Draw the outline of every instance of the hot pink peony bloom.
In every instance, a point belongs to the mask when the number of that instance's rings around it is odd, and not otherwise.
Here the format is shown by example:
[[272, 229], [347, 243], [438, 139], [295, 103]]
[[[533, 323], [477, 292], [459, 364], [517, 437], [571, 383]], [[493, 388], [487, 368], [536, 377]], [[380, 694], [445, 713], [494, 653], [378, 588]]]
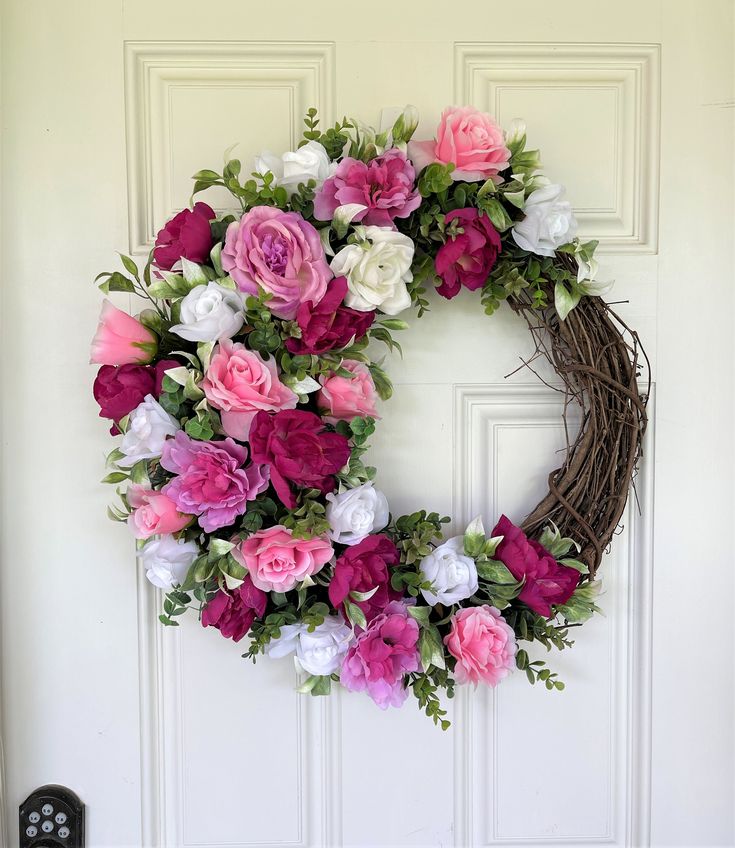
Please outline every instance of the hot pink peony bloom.
[[294, 538], [291, 531], [280, 525], [259, 531], [240, 543], [232, 552], [236, 560], [246, 568], [254, 585], [264, 591], [286, 592], [294, 588], [296, 584], [318, 572], [333, 556], [332, 546], [328, 539], [320, 537], [306, 539]]
[[197, 201], [192, 210], [184, 209], [171, 219], [157, 234], [154, 251], [154, 262], [157, 267], [164, 270], [170, 270], [182, 257], [199, 264], [207, 261], [213, 242], [209, 221], [216, 217], [214, 211], [205, 203]]
[[219, 441], [195, 441], [180, 429], [173, 439], [169, 439], [164, 443], [161, 460], [161, 467], [177, 475], [161, 489], [173, 501], [180, 512], [199, 516], [199, 524], [207, 533], [233, 523], [236, 517], [246, 512], [247, 504], [268, 487], [268, 468], [251, 463], [246, 469], [242, 467], [247, 455], [247, 450], [229, 438]]
[[459, 293], [461, 286], [473, 291], [484, 286], [501, 250], [501, 238], [486, 215], [480, 213], [474, 208], [451, 210], [444, 218], [447, 224], [454, 220], [458, 220], [463, 232], [448, 240], [439, 248], [435, 260], [435, 270], [443, 282], [437, 288], [437, 292], [449, 300]]
[[503, 514], [492, 532], [492, 536], [504, 536], [503, 540], [498, 546], [495, 553], [495, 559], [502, 561], [517, 580], [526, 579], [519, 596], [520, 600], [537, 613], [548, 618], [552, 616], [551, 606], [564, 604], [570, 599], [579, 581], [580, 573], [575, 569], [561, 564], [537, 541], [528, 537]]
[[358, 416], [379, 418], [376, 410], [377, 394], [373, 380], [367, 365], [356, 361], [344, 360], [341, 367], [350, 372], [352, 376], [346, 377], [331, 373], [320, 377], [321, 389], [317, 394], [317, 403], [326, 421], [334, 423], [339, 420], [351, 420]]
[[270, 468], [270, 477], [279, 499], [291, 510], [296, 506], [296, 497], [292, 487], [315, 488], [324, 493], [332, 491], [335, 486], [334, 475], [344, 467], [350, 457], [350, 446], [347, 438], [340, 434], [327, 431], [321, 419], [313, 413], [303, 410], [294, 409], [281, 411], [272, 415], [262, 411], [256, 414], [250, 433], [251, 452], [254, 461], [267, 464]]
[[298, 396], [280, 381], [275, 358], [265, 360], [259, 353], [249, 350], [243, 344], [222, 340], [215, 349], [201, 387], [211, 405], [221, 411], [222, 426], [227, 435], [243, 441], [247, 440], [252, 420], [259, 410], [274, 411], [295, 408]]
[[320, 354], [345, 347], [353, 341], [358, 341], [364, 337], [375, 318], [375, 311], [361, 312], [342, 305], [348, 288], [346, 276], [339, 276], [330, 282], [326, 293], [318, 304], [308, 301], [299, 307], [296, 318], [302, 334], [300, 339], [288, 338], [285, 343], [289, 352], [296, 354]]
[[408, 613], [405, 603], [396, 601], [389, 604], [380, 615], [376, 616], [348, 651], [343, 662], [340, 679], [342, 684], [351, 691], [366, 691], [382, 710], [390, 706], [401, 707], [408, 694], [404, 679], [405, 675], [418, 670], [420, 665], [418, 649], [419, 625]]
[[365, 601], [352, 601], [363, 610], [368, 622], [381, 612], [392, 601], [400, 599], [400, 593], [391, 588], [390, 581], [389, 567], [397, 565], [400, 559], [398, 550], [390, 538], [385, 535], [380, 534], [368, 536], [357, 544], [348, 547], [342, 555], [337, 559], [333, 575], [328, 588], [328, 596], [333, 607], [339, 608], [351, 592], [368, 592], [377, 588], [373, 595]]
[[509, 166], [511, 154], [505, 144], [503, 131], [492, 117], [471, 107], [448, 107], [442, 115], [435, 140], [410, 142], [408, 148], [410, 157], [418, 172], [433, 162], [445, 164], [453, 163], [456, 167], [452, 175], [454, 180], [473, 181], [496, 179], [498, 174]]
[[183, 514], [177, 510], [176, 505], [168, 496], [161, 491], [147, 489], [139, 485], [132, 485], [127, 492], [128, 503], [134, 510], [128, 518], [128, 524], [137, 539], [145, 539], [155, 535], [170, 534], [180, 531], [192, 521], [192, 516]]
[[360, 204], [367, 208], [354, 216], [354, 221], [384, 227], [393, 227], [393, 218], [405, 218], [420, 205], [421, 197], [415, 186], [415, 169], [401, 150], [393, 148], [378, 156], [367, 163], [348, 157], [341, 161], [334, 175], [326, 180], [314, 201], [314, 216], [319, 220], [331, 220], [338, 207], [349, 204]]
[[151, 361], [156, 354], [158, 343], [155, 334], [133, 317], [112, 305], [111, 301], [104, 299], [96, 334], [92, 341], [90, 362], [105, 365], [143, 364]]
[[273, 207], [256, 206], [228, 226], [221, 259], [224, 270], [228, 271], [240, 289], [246, 293], [257, 295], [260, 289], [272, 296], [267, 307], [278, 317], [290, 320], [294, 318], [300, 305], [307, 301], [318, 303], [325, 294], [328, 282], [333, 276], [325, 257], [320, 237], [315, 228], [296, 212], [284, 212]]
[[203, 609], [201, 621], [203, 627], [212, 626], [218, 629], [225, 638], [231, 638], [236, 642], [240, 641], [247, 633], [256, 617], [262, 617], [266, 609], [268, 598], [267, 594], [254, 586], [247, 575], [243, 583], [230, 594], [221, 589]]
[[494, 687], [515, 668], [515, 657], [517, 646], [514, 632], [496, 607], [485, 605], [476, 607], [461, 608], [452, 619], [450, 633], [445, 637], [444, 641], [449, 651], [457, 660], [454, 671], [454, 675], [458, 683], [477, 683], [481, 681]]
[[[117, 367], [108, 365], [102, 365], [93, 384], [93, 394], [100, 407], [100, 417], [109, 419], [115, 422], [119, 421], [139, 405], [149, 393], [157, 399], [161, 393], [163, 376], [166, 370], [181, 365], [177, 360], [162, 360], [151, 366], [128, 364]], [[117, 435], [120, 431], [114, 422], [110, 430], [112, 435]]]

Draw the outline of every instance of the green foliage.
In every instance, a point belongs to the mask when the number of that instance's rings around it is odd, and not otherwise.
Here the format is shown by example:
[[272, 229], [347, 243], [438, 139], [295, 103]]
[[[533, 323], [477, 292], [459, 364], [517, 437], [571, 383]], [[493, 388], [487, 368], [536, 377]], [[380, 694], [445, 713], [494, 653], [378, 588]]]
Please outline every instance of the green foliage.
[[409, 686], [418, 703], [420, 709], [445, 731], [449, 728], [451, 723], [445, 717], [448, 713], [441, 706], [437, 693], [440, 689], [444, 689], [448, 698], [454, 698], [454, 681], [449, 670], [432, 666], [429, 670], [409, 675]]
[[525, 649], [521, 649], [517, 652], [516, 659], [516, 664], [519, 670], [524, 671], [530, 683], [534, 684], [538, 681], [542, 681], [548, 690], [553, 690], [564, 691], [565, 685], [558, 677], [557, 673], [550, 671], [546, 666], [545, 661], [541, 660], [530, 661], [528, 654]]
[[423, 198], [433, 194], [438, 194], [447, 189], [452, 185], [452, 174], [455, 169], [454, 165], [450, 163], [445, 165], [440, 163], [432, 163], [425, 168], [420, 174], [418, 182], [418, 189]]

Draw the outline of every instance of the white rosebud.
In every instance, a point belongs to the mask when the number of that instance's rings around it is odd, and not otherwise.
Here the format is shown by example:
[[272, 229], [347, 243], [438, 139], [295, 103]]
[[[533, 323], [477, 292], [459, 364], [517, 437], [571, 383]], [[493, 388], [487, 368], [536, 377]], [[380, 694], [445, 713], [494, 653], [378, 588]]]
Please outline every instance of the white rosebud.
[[513, 226], [512, 234], [516, 244], [523, 249], [538, 255], [553, 257], [557, 248], [572, 241], [577, 233], [577, 222], [573, 213], [571, 204], [563, 198], [565, 190], [561, 185], [551, 184], [533, 191], [527, 199], [524, 209], [525, 217]]
[[172, 436], [181, 428], [179, 424], [149, 393], [144, 399], [130, 414], [127, 428], [120, 445], [120, 450], [125, 456], [117, 462], [122, 466], [131, 466], [140, 460], [154, 458], [161, 456], [163, 446], [167, 437]]
[[310, 675], [327, 676], [338, 670], [354, 636], [352, 629], [341, 619], [334, 616], [328, 617], [310, 633], [304, 624], [285, 625], [280, 627], [280, 637], [271, 641], [265, 648], [268, 657], [279, 658], [295, 653], [298, 666]]
[[421, 561], [420, 570], [425, 579], [432, 583], [433, 591], [421, 590], [423, 597], [432, 606], [438, 603], [449, 606], [472, 596], [478, 589], [478, 575], [474, 560], [464, 554], [464, 536], [457, 536], [443, 543]]
[[383, 529], [387, 525], [389, 518], [389, 508], [385, 495], [374, 488], [371, 481], [338, 494], [327, 494], [326, 518], [330, 525], [329, 537], [339, 544], [356, 545], [373, 532]]
[[232, 338], [240, 329], [244, 322], [243, 301], [240, 293], [222, 286], [213, 280], [204, 285], [198, 285], [189, 292], [180, 303], [180, 323], [171, 327], [171, 331], [190, 342], [212, 342]]
[[410, 270], [414, 253], [414, 245], [410, 238], [390, 228], [373, 226], [359, 226], [354, 228], [360, 242], [354, 244], [348, 244], [337, 253], [330, 266], [335, 276], [346, 275], [348, 283], [348, 291], [345, 298], [345, 305], [359, 311], [369, 311], [378, 308], [385, 314], [396, 315], [411, 305], [411, 299], [406, 286], [413, 278]]
[[143, 548], [139, 554], [148, 580], [155, 586], [162, 589], [170, 589], [183, 582], [190, 567], [199, 554], [199, 549], [195, 542], [175, 539], [172, 535], [167, 534], [151, 540]]
[[326, 179], [331, 176], [336, 168], [336, 163], [331, 162], [325, 148], [318, 141], [311, 140], [297, 150], [284, 153], [280, 158], [266, 151], [255, 159], [255, 173], [271, 172], [274, 176], [276, 185], [283, 187], [290, 196], [298, 190], [299, 184], [306, 184], [310, 180], [314, 180], [318, 189]]

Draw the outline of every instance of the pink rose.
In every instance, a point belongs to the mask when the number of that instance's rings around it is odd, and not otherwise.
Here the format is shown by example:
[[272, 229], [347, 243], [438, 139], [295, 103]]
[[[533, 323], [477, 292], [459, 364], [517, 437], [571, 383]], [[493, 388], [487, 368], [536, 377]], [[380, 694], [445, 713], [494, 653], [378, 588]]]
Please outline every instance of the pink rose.
[[251, 463], [246, 469], [242, 467], [247, 456], [247, 449], [229, 438], [216, 441], [198, 441], [191, 438], [180, 429], [174, 437], [164, 443], [160, 466], [176, 475], [162, 490], [176, 505], [181, 512], [199, 516], [199, 524], [207, 533], [234, 523], [235, 518], [246, 511], [248, 502], [254, 499], [268, 487], [269, 477], [267, 467]]
[[449, 300], [458, 294], [462, 286], [472, 291], [484, 286], [501, 250], [501, 238], [488, 217], [474, 208], [451, 210], [445, 217], [446, 225], [457, 219], [462, 231], [455, 236], [447, 239], [437, 252], [435, 260], [435, 269], [442, 282], [437, 288], [437, 292]]
[[128, 518], [128, 524], [137, 539], [145, 539], [155, 535], [170, 534], [180, 531], [191, 522], [193, 516], [184, 514], [178, 511], [174, 502], [164, 492], [147, 489], [139, 485], [132, 485], [127, 492], [127, 499], [129, 504], [134, 510]]
[[267, 594], [254, 586], [247, 574], [243, 583], [230, 594], [222, 589], [207, 603], [202, 612], [201, 622], [203, 627], [212, 626], [220, 630], [222, 637], [231, 638], [236, 642], [240, 641], [250, 629], [256, 617], [262, 617], [266, 610], [268, 598]]
[[490, 116], [471, 107], [449, 107], [443, 112], [435, 140], [409, 143], [409, 155], [418, 171], [434, 162], [445, 164], [453, 163], [456, 167], [452, 175], [453, 180], [476, 181], [497, 178], [498, 174], [509, 166], [511, 154], [505, 144], [503, 131]]
[[493, 687], [510, 673], [515, 667], [515, 658], [517, 647], [514, 631], [505, 620], [497, 608], [487, 605], [462, 608], [452, 618], [450, 633], [445, 637], [444, 641], [450, 653], [457, 660], [453, 674], [459, 684], [470, 682], [476, 684], [481, 681]]
[[343, 360], [341, 367], [349, 372], [352, 376], [346, 377], [331, 373], [320, 377], [321, 389], [317, 395], [317, 404], [324, 413], [323, 417], [327, 422], [334, 423], [339, 420], [351, 420], [358, 416], [379, 418], [376, 409], [377, 393], [368, 366], [357, 361]]
[[158, 343], [155, 334], [133, 317], [112, 305], [111, 301], [104, 299], [96, 334], [92, 341], [90, 362], [105, 365], [145, 364], [151, 361], [157, 352]]
[[222, 426], [227, 435], [243, 441], [247, 440], [251, 423], [256, 413], [261, 410], [273, 412], [283, 409], [294, 409], [298, 400], [298, 396], [280, 381], [275, 358], [265, 360], [259, 353], [249, 350], [243, 344], [222, 340], [215, 349], [201, 387], [211, 405], [221, 411]]
[[223, 269], [228, 271], [242, 292], [257, 295], [260, 289], [272, 296], [266, 305], [278, 317], [290, 320], [294, 318], [300, 304], [309, 301], [317, 304], [325, 294], [328, 282], [333, 276], [325, 257], [320, 237], [315, 228], [296, 212], [285, 212], [269, 206], [256, 206], [228, 226], [221, 258]]
[[354, 221], [384, 227], [394, 227], [393, 219], [406, 217], [420, 205], [421, 197], [415, 186], [415, 169], [400, 149], [392, 148], [367, 163], [348, 157], [341, 161], [334, 175], [326, 180], [314, 201], [314, 215], [317, 220], [330, 221], [338, 207], [349, 204], [359, 204], [367, 207], [354, 216]]
[[294, 538], [291, 531], [280, 525], [267, 529], [259, 531], [241, 542], [232, 552], [236, 560], [247, 570], [254, 585], [264, 591], [286, 592], [294, 588], [296, 584], [318, 572], [334, 556], [331, 544], [327, 539], [320, 537], [306, 539]]
[[420, 665], [418, 649], [419, 627], [415, 619], [409, 616], [405, 603], [395, 601], [387, 605], [382, 613], [373, 619], [366, 630], [362, 631], [347, 653], [343, 662], [340, 678], [341, 684], [351, 691], [367, 691], [369, 695], [382, 710], [391, 705], [398, 707], [402, 705], [408, 694], [404, 679], [406, 674], [417, 671]]
[[215, 213], [206, 203], [197, 202], [192, 209], [184, 209], [172, 218], [157, 234], [154, 251], [154, 261], [157, 267], [164, 270], [170, 270], [182, 257], [199, 264], [204, 263], [208, 258], [213, 242], [209, 220], [216, 218]]

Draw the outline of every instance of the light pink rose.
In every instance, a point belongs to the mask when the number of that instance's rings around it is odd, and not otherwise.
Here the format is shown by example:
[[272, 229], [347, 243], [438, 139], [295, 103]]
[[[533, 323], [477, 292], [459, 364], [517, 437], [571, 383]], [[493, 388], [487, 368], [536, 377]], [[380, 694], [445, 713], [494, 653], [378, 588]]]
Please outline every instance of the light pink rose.
[[117, 308], [108, 300], [104, 300], [96, 333], [92, 341], [91, 348], [90, 362], [104, 365], [119, 366], [129, 364], [145, 364], [153, 359], [157, 351], [158, 341], [155, 335], [134, 317]]
[[319, 235], [314, 227], [296, 212], [286, 212], [269, 206], [256, 206], [228, 226], [221, 256], [222, 266], [232, 276], [240, 290], [256, 296], [261, 289], [272, 296], [266, 305], [278, 317], [291, 320], [295, 317], [300, 304], [309, 301], [316, 305], [326, 292], [328, 282], [333, 276], [326, 259]]
[[322, 387], [317, 396], [317, 402], [320, 409], [324, 411], [324, 419], [331, 424], [339, 420], [351, 420], [358, 416], [378, 418], [376, 408], [377, 394], [374, 383], [367, 365], [356, 361], [344, 360], [341, 367], [349, 371], [352, 376], [348, 377], [331, 374], [320, 377]]
[[459, 684], [470, 682], [476, 684], [481, 681], [493, 687], [510, 673], [515, 667], [515, 658], [517, 647], [514, 631], [505, 620], [497, 608], [487, 605], [463, 608], [453, 616], [450, 633], [443, 639], [450, 653], [457, 660], [453, 674]]
[[334, 556], [331, 544], [327, 539], [320, 537], [306, 539], [294, 538], [291, 531], [280, 525], [276, 526], [259, 531], [241, 542], [232, 552], [236, 560], [247, 570], [254, 585], [264, 591], [286, 592], [294, 588], [297, 583], [319, 571]]
[[201, 387], [210, 404], [221, 412], [222, 427], [227, 435], [242, 441], [247, 440], [253, 418], [257, 412], [262, 410], [270, 412], [296, 408], [298, 396], [280, 381], [275, 358], [266, 361], [259, 353], [247, 349], [243, 344], [222, 340], [215, 349]]
[[128, 518], [128, 525], [138, 539], [146, 539], [154, 535], [171, 534], [183, 529], [191, 522], [193, 516], [182, 513], [178, 511], [174, 502], [165, 494], [159, 491], [148, 489], [136, 484], [131, 486], [127, 492], [127, 499], [129, 504], [134, 510]]
[[456, 165], [452, 176], [453, 180], [476, 181], [494, 178], [508, 167], [511, 154], [505, 144], [503, 131], [492, 117], [471, 107], [449, 107], [443, 111], [435, 140], [410, 142], [408, 152], [418, 172], [433, 162]]

